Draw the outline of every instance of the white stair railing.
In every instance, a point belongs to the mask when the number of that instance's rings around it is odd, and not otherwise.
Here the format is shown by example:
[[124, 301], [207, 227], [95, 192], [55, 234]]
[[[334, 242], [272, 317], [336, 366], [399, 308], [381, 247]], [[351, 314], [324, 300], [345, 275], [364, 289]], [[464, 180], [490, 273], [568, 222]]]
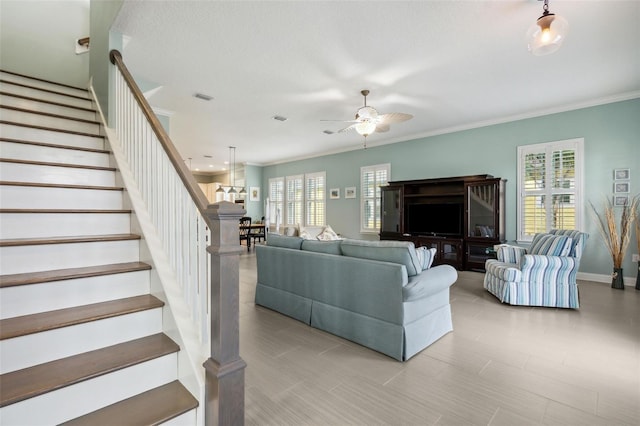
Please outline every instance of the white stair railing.
[[238, 220], [246, 212], [235, 204], [223, 202], [210, 205], [127, 69], [119, 52], [114, 50], [110, 54], [111, 61], [115, 66], [112, 101], [115, 105], [112, 120], [115, 128], [105, 130], [121, 175], [127, 189], [177, 327], [200, 388], [206, 389], [199, 399], [204, 408], [206, 424], [222, 424], [233, 418], [233, 424], [242, 424], [244, 419], [244, 361], [239, 357], [238, 342], [238, 275], [239, 259]]

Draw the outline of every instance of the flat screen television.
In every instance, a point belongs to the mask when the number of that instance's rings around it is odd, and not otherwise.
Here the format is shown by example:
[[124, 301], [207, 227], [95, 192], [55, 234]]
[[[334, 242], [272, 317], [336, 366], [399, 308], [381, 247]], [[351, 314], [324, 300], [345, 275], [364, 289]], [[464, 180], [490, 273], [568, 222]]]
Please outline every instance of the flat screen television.
[[462, 215], [463, 205], [460, 203], [436, 203], [432, 204], [406, 204], [405, 209], [406, 214], [405, 221], [405, 232], [414, 235], [458, 236], [462, 235]]

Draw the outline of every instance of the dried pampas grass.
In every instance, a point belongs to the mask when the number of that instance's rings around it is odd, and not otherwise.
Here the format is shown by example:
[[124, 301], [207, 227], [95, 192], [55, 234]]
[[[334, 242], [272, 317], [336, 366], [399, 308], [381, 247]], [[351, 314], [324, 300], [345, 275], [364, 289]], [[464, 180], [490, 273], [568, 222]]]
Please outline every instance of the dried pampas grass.
[[[630, 241], [631, 233], [634, 221], [636, 221], [636, 234], [640, 251], [640, 237], [638, 237], [638, 222], [635, 220], [638, 213], [638, 207], [640, 200], [640, 196], [634, 196], [628, 203], [623, 206], [614, 206], [610, 199], [607, 198], [604, 209], [604, 217], [599, 213], [591, 202], [590, 203], [600, 232], [607, 248], [611, 255], [614, 268], [618, 269], [622, 267], [627, 248]], [[618, 209], [620, 212], [620, 217], [619, 228], [616, 212]]]

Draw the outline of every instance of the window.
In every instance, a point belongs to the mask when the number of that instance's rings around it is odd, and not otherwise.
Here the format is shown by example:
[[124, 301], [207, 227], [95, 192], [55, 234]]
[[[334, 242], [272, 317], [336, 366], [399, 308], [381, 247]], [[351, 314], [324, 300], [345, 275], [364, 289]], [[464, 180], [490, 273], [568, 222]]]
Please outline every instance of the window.
[[288, 225], [294, 225], [302, 223], [303, 211], [303, 175], [299, 175], [295, 176], [290, 176], [286, 177], [286, 218], [285, 223]]
[[381, 192], [380, 187], [386, 185], [390, 177], [390, 163], [378, 165], [361, 167], [361, 232], [379, 232], [380, 226], [380, 215], [381, 209], [380, 205], [381, 199]]
[[547, 232], [552, 229], [582, 229], [582, 186], [583, 138], [563, 141], [546, 143], [518, 147], [518, 241], [531, 241], [535, 234], [541, 232]]
[[271, 223], [282, 225], [292, 225], [321, 226], [325, 225], [326, 217], [325, 209], [326, 183], [325, 171], [309, 174], [273, 178], [269, 179], [269, 185], [270, 207], [269, 211]]
[[325, 204], [326, 206], [325, 172], [317, 172], [319, 173], [306, 174], [305, 177], [306, 214], [306, 225], [311, 226], [320, 226], [325, 225]]
[[270, 199], [269, 216], [269, 221], [277, 225], [283, 223], [282, 219], [284, 198], [284, 178], [273, 178], [269, 180], [269, 195]]

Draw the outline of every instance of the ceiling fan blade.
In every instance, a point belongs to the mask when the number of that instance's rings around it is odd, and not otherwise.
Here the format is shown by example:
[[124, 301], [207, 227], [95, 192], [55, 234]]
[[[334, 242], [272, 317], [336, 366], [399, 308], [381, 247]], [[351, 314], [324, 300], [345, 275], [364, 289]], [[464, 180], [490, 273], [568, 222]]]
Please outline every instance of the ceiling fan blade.
[[379, 123], [381, 124], [377, 124], [376, 127], [375, 132], [387, 132], [391, 129], [390, 128], [389, 124], [385, 123]]
[[413, 115], [404, 113], [389, 113], [385, 114], [379, 115], [380, 123], [388, 123], [388, 124], [404, 122], [413, 118]]
[[326, 122], [339, 122], [352, 123], [356, 123], [360, 121], [356, 120], [326, 120], [322, 119], [319, 121]]
[[358, 122], [356, 122], [356, 123], [344, 128], [337, 131], [336, 133], [341, 133], [353, 130], [356, 126]]

